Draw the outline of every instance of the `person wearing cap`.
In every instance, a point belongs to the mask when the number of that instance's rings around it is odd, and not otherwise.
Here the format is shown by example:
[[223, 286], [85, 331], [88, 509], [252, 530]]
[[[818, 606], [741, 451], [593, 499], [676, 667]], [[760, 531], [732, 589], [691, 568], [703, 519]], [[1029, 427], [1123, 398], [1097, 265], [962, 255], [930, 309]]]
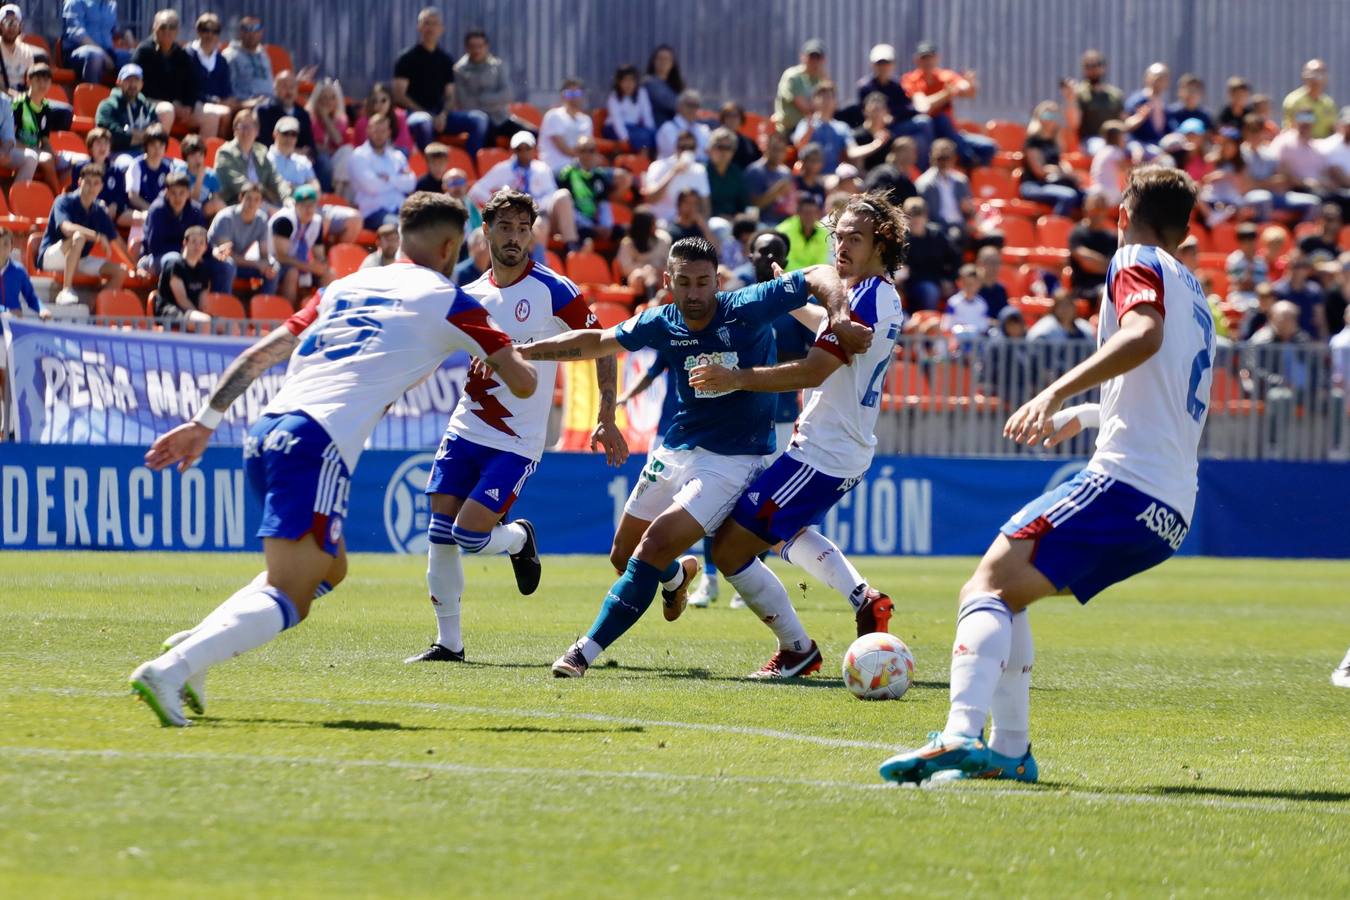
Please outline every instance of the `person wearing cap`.
[[1214, 130], [1214, 121], [1211, 115], [1203, 106], [1205, 95], [1205, 86], [1203, 80], [1193, 73], [1185, 73], [1179, 79], [1177, 85], [1177, 101], [1166, 106], [1167, 131], [1178, 131], [1183, 123], [1189, 120], [1197, 120], [1203, 127], [1203, 132], [1208, 133]]
[[90, 256], [96, 245], [102, 246], [113, 257], [130, 260], [130, 254], [107, 210], [97, 198], [103, 186], [104, 173], [102, 165], [90, 164], [82, 170], [78, 191], [60, 194], [54, 203], [37, 252], [38, 267], [41, 271], [64, 273], [64, 286], [55, 299], [58, 305], [79, 303], [79, 298], [72, 288], [77, 274], [97, 276], [105, 280], [101, 286], [114, 290], [121, 287], [128, 273], [126, 268], [114, 259]]
[[1302, 86], [1293, 90], [1284, 98], [1282, 106], [1284, 125], [1286, 129], [1293, 127], [1297, 113], [1306, 111], [1313, 114], [1311, 137], [1324, 138], [1331, 135], [1337, 120], [1337, 107], [1335, 101], [1326, 91], [1328, 76], [1326, 63], [1322, 59], [1313, 58], [1305, 63], [1301, 72]]
[[[869, 54], [871, 75], [860, 80], [857, 85], [858, 103], [866, 124], [867, 118], [866, 102], [869, 94], [878, 93], [884, 97], [890, 119], [887, 125], [892, 137], [911, 136], [918, 142], [921, 158], [926, 158], [933, 138], [933, 126], [931, 118], [924, 112], [928, 106], [926, 98], [916, 102], [900, 83], [895, 74], [896, 52], [893, 45], [884, 43], [873, 46]], [[882, 148], [882, 159], [886, 151]], [[889, 139], [884, 146], [889, 147]]]
[[268, 218], [263, 212], [263, 193], [256, 182], [247, 182], [241, 187], [239, 203], [224, 209], [212, 219], [208, 234], [211, 253], [207, 260], [212, 272], [212, 291], [231, 294], [236, 277], [262, 279], [261, 293], [276, 293], [279, 268], [270, 253]]
[[689, 89], [680, 93], [677, 103], [675, 116], [660, 126], [656, 138], [656, 152], [658, 158], [672, 157], [677, 151], [677, 144], [681, 135], [687, 132], [692, 133], [695, 139], [695, 157], [700, 162], [707, 162], [707, 146], [711, 131], [710, 127], [697, 119], [701, 103], [701, 95], [696, 91]]
[[143, 74], [140, 66], [128, 62], [118, 73], [117, 86], [112, 89], [109, 96], [99, 103], [95, 116], [96, 125], [110, 132], [114, 155], [137, 150], [143, 144], [145, 131], [150, 125], [160, 122], [155, 105], [142, 95]]
[[836, 119], [837, 99], [835, 84], [828, 80], [822, 80], [813, 88], [811, 114], [802, 119], [791, 133], [793, 144], [799, 151], [809, 143], [820, 145], [822, 152], [823, 174], [832, 175], [840, 163], [848, 158], [855, 145], [851, 131], [845, 123]]
[[106, 69], [122, 67], [130, 61], [131, 55], [129, 51], [114, 46], [114, 37], [117, 33], [116, 3], [112, 0], [64, 0], [61, 13], [63, 22], [62, 45], [66, 63], [76, 70], [79, 82], [101, 84]]
[[245, 108], [235, 114], [233, 126], [234, 138], [219, 147], [215, 161], [216, 174], [221, 184], [221, 197], [227, 204], [238, 203], [242, 187], [249, 182], [257, 183], [261, 188], [265, 202], [273, 208], [279, 207], [291, 194], [292, 188], [279, 174], [267, 155], [267, 149], [258, 141], [259, 129], [257, 117], [253, 109]]
[[280, 178], [295, 188], [303, 184], [309, 184], [319, 189], [320, 185], [313, 165], [309, 158], [297, 148], [302, 128], [298, 120], [291, 116], [284, 116], [276, 121], [271, 138], [272, 143], [267, 152], [267, 159], [271, 162]]
[[263, 24], [257, 16], [248, 15], [240, 19], [237, 37], [224, 52], [230, 71], [230, 79], [235, 101], [242, 107], [254, 108], [272, 97], [274, 76], [269, 57], [263, 45]]
[[558, 186], [553, 170], [536, 156], [536, 139], [533, 133], [521, 130], [510, 139], [512, 156], [494, 165], [477, 180], [469, 190], [469, 197], [480, 207], [486, 204], [495, 192], [504, 187], [510, 187], [528, 194], [534, 199], [541, 212], [535, 223], [535, 260], [543, 262], [543, 250], [556, 232], [570, 248], [580, 247], [572, 196], [567, 190]]
[[367, 125], [367, 140], [353, 152], [347, 169], [353, 186], [354, 198], [366, 228], [376, 229], [387, 221], [394, 221], [403, 201], [413, 190], [416, 179], [404, 154], [390, 142], [391, 130], [388, 116], [378, 112], [369, 118]]
[[1156, 62], [1146, 68], [1143, 78], [1144, 86], [1126, 98], [1124, 109], [1126, 130], [1130, 133], [1132, 147], [1145, 158], [1156, 156], [1167, 128], [1167, 92], [1170, 85], [1170, 69], [1164, 63]]
[[[196, 68], [189, 54], [177, 43], [180, 27], [179, 15], [174, 9], [163, 9], [154, 15], [152, 35], [137, 46], [131, 61], [143, 70], [143, 93], [157, 105], [157, 111], [166, 131], [171, 131], [175, 119], [182, 121], [192, 130], [200, 130], [202, 125], [193, 114], [197, 99], [197, 79]], [[217, 117], [211, 116], [212, 137], [218, 127]]]
[[1318, 146], [1311, 141], [1316, 123], [1316, 113], [1310, 109], [1299, 109], [1293, 115], [1293, 125], [1283, 131], [1271, 142], [1270, 150], [1276, 160], [1279, 173], [1285, 176], [1293, 189], [1322, 197], [1328, 190], [1329, 184], [1326, 178], [1328, 168], [1326, 158]]
[[812, 99], [816, 86], [826, 79], [826, 50], [824, 42], [817, 38], [811, 38], [802, 45], [799, 64], [787, 68], [780, 77], [775, 97], [774, 121], [778, 129], [788, 136], [792, 135], [801, 121], [812, 113]]
[[491, 125], [488, 115], [478, 109], [457, 109], [455, 84], [454, 61], [438, 44], [445, 30], [439, 10], [429, 6], [419, 11], [416, 24], [418, 42], [403, 52], [396, 60], [391, 87], [395, 104], [408, 111], [408, 126], [419, 147], [424, 147], [442, 133], [465, 134], [467, 138], [466, 150], [471, 157], [476, 157], [478, 150], [485, 145]]
[[400, 247], [400, 238], [397, 225], [389, 222], [377, 228], [377, 246], [361, 263], [359, 268], [364, 269], [381, 267], [389, 265], [397, 261]]
[[979, 88], [976, 74], [972, 69], [961, 73], [942, 68], [936, 46], [930, 41], [924, 40], [917, 45], [914, 57], [915, 67], [901, 78], [901, 85], [913, 100], [917, 108], [923, 109], [930, 118], [934, 138], [944, 137], [955, 142], [961, 161], [968, 166], [990, 164], [997, 149], [996, 143], [985, 136], [960, 132], [955, 126], [953, 99], [960, 97], [973, 98]]
[[207, 221], [200, 206], [190, 199], [190, 180], [184, 172], [174, 172], [167, 177], [162, 194], [150, 206], [146, 214], [141, 258], [138, 263], [138, 269], [152, 273], [159, 273], [166, 255], [181, 250], [186, 229], [196, 226], [206, 227]]
[[22, 12], [17, 4], [6, 4], [0, 7], [0, 78], [5, 92], [15, 99], [22, 95], [26, 84], [27, 72], [38, 63], [40, 50], [22, 40]]
[[573, 77], [564, 80], [561, 89], [561, 104], [547, 110], [543, 116], [538, 141], [540, 158], [558, 174], [564, 167], [577, 163], [578, 145], [582, 138], [593, 138], [593, 121], [585, 109], [585, 90], [581, 80]]
[[273, 215], [268, 224], [269, 256], [277, 261], [279, 268], [279, 294], [295, 305], [301, 287], [321, 287], [333, 282], [335, 275], [323, 257], [322, 236], [322, 218], [318, 213], [318, 192], [313, 186], [305, 185], [295, 190], [292, 203], [284, 206]]

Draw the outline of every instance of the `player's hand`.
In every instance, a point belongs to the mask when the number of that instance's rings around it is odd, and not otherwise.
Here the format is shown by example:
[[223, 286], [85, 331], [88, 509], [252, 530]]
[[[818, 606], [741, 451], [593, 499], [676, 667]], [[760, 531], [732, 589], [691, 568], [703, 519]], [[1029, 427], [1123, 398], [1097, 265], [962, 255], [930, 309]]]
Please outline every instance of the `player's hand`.
[[851, 355], [865, 353], [870, 347], [873, 337], [873, 330], [864, 324], [850, 320], [845, 320], [831, 324], [831, 330], [837, 339], [842, 349]]
[[615, 467], [619, 466], [626, 462], [629, 456], [629, 449], [622, 433], [615, 423], [611, 421], [597, 423], [592, 435], [590, 446], [592, 451], [596, 450], [598, 445], [604, 449], [608, 465]]
[[1046, 448], [1052, 448], [1074, 437], [1082, 432], [1082, 422], [1074, 415], [1060, 428], [1042, 440], [1042, 446]]
[[145, 463], [151, 469], [157, 471], [176, 463], [179, 473], [184, 472], [199, 459], [209, 443], [213, 431], [193, 421], [178, 426], [169, 432], [157, 438], [145, 455]]
[[[775, 279], [780, 279], [784, 277], [784, 270], [776, 261], [771, 264], [771, 270]], [[779, 183], [785, 183], [784, 181]]]
[[738, 389], [736, 370], [731, 369], [715, 364], [706, 364], [694, 368], [690, 373], [689, 382], [690, 387], [700, 391], [727, 393]]
[[1018, 409], [1006, 422], [1003, 431], [1004, 437], [1016, 442], [1033, 446], [1053, 434], [1056, 430], [1053, 425], [1053, 416], [1060, 408], [1064, 402], [1048, 391], [1044, 391]]
[[493, 370], [486, 361], [477, 357], [471, 359], [468, 371], [470, 378], [479, 380], [490, 379], [493, 375]]

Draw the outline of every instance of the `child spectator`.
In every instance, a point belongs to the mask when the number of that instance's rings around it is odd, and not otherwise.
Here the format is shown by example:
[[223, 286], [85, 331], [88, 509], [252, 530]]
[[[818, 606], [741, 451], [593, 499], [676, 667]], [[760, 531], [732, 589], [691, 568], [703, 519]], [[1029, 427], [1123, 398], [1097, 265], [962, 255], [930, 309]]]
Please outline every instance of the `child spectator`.
[[607, 99], [607, 115], [603, 133], [606, 138], [626, 142], [632, 152], [654, 152], [655, 145], [656, 123], [648, 92], [639, 82], [638, 68], [630, 64], [624, 64], [616, 70], [611, 91]]
[[947, 299], [945, 311], [942, 318], [942, 330], [966, 339], [962, 345], [967, 347], [970, 341], [984, 335], [991, 325], [988, 304], [979, 293], [980, 280], [979, 271], [974, 264], [965, 264], [959, 269], [957, 281], [958, 291]]
[[52, 107], [46, 98], [52, 84], [52, 71], [46, 64], [38, 64], [28, 71], [28, 90], [15, 104], [13, 113], [16, 139], [26, 160], [16, 177], [16, 181], [30, 181], [35, 171], [56, 194], [61, 191], [61, 177], [70, 165], [53, 151], [50, 140]]
[[449, 147], [439, 142], [432, 142], [425, 147], [424, 155], [427, 166], [427, 172], [418, 179], [414, 186], [414, 191], [426, 191], [434, 193], [443, 193], [445, 176], [449, 167]]
[[1100, 192], [1110, 206], [1118, 206], [1121, 200], [1125, 183], [1131, 166], [1131, 156], [1126, 145], [1126, 131], [1124, 122], [1112, 119], [1103, 124], [1101, 132], [1102, 144], [1093, 156], [1090, 169], [1090, 179], [1091, 189]]
[[143, 214], [131, 209], [127, 195], [125, 173], [112, 166], [111, 151], [112, 143], [110, 134], [105, 128], [95, 127], [86, 134], [86, 145], [89, 152], [88, 159], [75, 163], [72, 169], [72, 176], [68, 191], [78, 191], [82, 171], [88, 164], [98, 164], [104, 171], [104, 186], [97, 198], [106, 205], [110, 215], [119, 226], [127, 228], [143, 219]]
[[201, 309], [203, 297], [210, 287], [212, 279], [206, 255], [208, 245], [206, 228], [198, 225], [185, 230], [180, 246], [181, 252], [165, 253], [160, 273], [154, 307], [155, 317], [166, 320], [184, 322], [193, 330], [209, 325], [212, 318]]
[[64, 273], [64, 286], [55, 299], [58, 304], [71, 304], [80, 302], [73, 289], [76, 274], [96, 276], [106, 280], [102, 286], [115, 290], [120, 288], [128, 273], [125, 267], [112, 259], [90, 256], [95, 246], [117, 253], [121, 259], [130, 259], [130, 254], [106, 208], [97, 198], [103, 187], [104, 171], [101, 165], [89, 164], [82, 171], [78, 192], [62, 194], [56, 198], [39, 247], [37, 257], [40, 271]]
[[174, 172], [167, 177], [162, 195], [151, 204], [145, 219], [143, 255], [138, 264], [138, 268], [153, 273], [159, 272], [166, 257], [181, 250], [187, 229], [197, 226], [204, 227], [207, 223], [200, 206], [190, 200], [190, 179], [185, 172]]
[[799, 151], [812, 142], [822, 149], [822, 172], [828, 175], [834, 173], [840, 162], [848, 158], [855, 145], [850, 129], [846, 124], [834, 118], [838, 105], [834, 83], [827, 80], [816, 85], [811, 96], [812, 112], [798, 123], [792, 133], [793, 144]]
[[174, 164], [174, 171], [186, 174], [189, 179], [190, 199], [201, 207], [208, 220], [212, 219], [225, 205], [220, 196], [221, 184], [214, 170], [205, 165], [206, 149], [203, 140], [196, 135], [187, 135], [181, 142], [182, 161]]
[[1268, 227], [1261, 232], [1261, 257], [1265, 262], [1269, 280], [1273, 282], [1283, 278], [1287, 265], [1287, 260], [1285, 253], [1288, 243], [1288, 234], [1284, 228], [1275, 225]]
[[991, 318], [998, 318], [1009, 302], [1008, 291], [998, 279], [1002, 263], [1000, 249], [993, 246], [985, 246], [979, 250], [976, 259], [979, 281], [978, 293], [986, 301], [988, 314]]
[[25, 313], [25, 308], [43, 320], [51, 319], [51, 313], [36, 294], [29, 275], [23, 267], [12, 258], [13, 246], [13, 235], [8, 229], [0, 229], [0, 311], [21, 318]]

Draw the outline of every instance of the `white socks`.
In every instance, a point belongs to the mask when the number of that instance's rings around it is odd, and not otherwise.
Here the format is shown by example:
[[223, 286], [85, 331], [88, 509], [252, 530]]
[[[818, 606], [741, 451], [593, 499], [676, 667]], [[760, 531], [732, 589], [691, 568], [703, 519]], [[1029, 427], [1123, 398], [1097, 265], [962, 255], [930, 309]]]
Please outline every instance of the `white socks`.
[[786, 544], [781, 552], [783, 558], [799, 567], [849, 600], [856, 611], [861, 605], [867, 588], [867, 582], [838, 547], [821, 533], [813, 529], [807, 529]]
[[428, 548], [427, 584], [438, 624], [438, 636], [435, 642], [448, 649], [456, 652], [463, 650], [461, 627], [461, 599], [465, 583], [461, 551], [458, 545], [430, 542]]
[[519, 552], [523, 547], [527, 538], [527, 533], [524, 527], [517, 523], [513, 523], [496, 525], [491, 531], [488, 541], [478, 552], [485, 555], [506, 553], [511, 554]]
[[737, 573], [726, 576], [729, 583], [735, 587], [748, 606], [768, 625], [778, 639], [779, 649], [801, 652], [811, 647], [811, 641], [791, 604], [786, 588], [773, 572], [760, 560], [754, 559], [746, 568]]
[[211, 613], [192, 635], [154, 661], [156, 666], [174, 681], [182, 682], [197, 672], [263, 645], [300, 621], [297, 609], [285, 593], [270, 585], [240, 591]]
[[604, 648], [588, 636], [583, 636], [574, 644], [581, 652], [588, 666], [594, 663], [595, 659], [603, 652]]
[[951, 706], [944, 734], [977, 737], [982, 733], [995, 691], [1008, 660], [1012, 639], [1012, 614], [1000, 597], [990, 594], [972, 596], [960, 605], [951, 666], [950, 689]]
[[992, 723], [988, 745], [994, 752], [1019, 759], [1029, 747], [1029, 692], [1034, 656], [1034, 649], [1027, 611], [1023, 610], [1012, 617], [1012, 636], [1006, 668], [998, 682], [990, 708]]

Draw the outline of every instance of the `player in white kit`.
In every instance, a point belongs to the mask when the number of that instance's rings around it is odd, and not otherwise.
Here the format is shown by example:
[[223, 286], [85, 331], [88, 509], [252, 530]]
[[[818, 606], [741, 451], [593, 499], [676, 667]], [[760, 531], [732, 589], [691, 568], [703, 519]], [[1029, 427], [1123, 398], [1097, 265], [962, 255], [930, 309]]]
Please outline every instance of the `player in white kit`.
[[531, 396], [537, 377], [479, 303], [457, 289], [448, 276], [457, 261], [467, 214], [459, 200], [443, 194], [414, 193], [400, 210], [401, 249], [410, 261], [364, 270], [330, 284], [319, 298], [238, 357], [225, 371], [207, 403], [193, 420], [158, 438], [146, 455], [146, 465], [155, 470], [177, 463], [181, 472], [199, 458], [231, 404], [261, 373], [290, 356], [287, 377], [245, 439], [244, 456], [248, 479], [264, 510], [257, 535], [263, 539], [266, 570], [192, 629], [170, 638], [170, 649], [134, 670], [130, 684], [166, 726], [184, 726], [183, 699], [200, 713], [204, 677], [210, 666], [261, 646], [304, 619], [320, 586], [339, 582], [347, 570], [342, 534], [351, 474], [368, 437], [388, 407], [459, 349], [484, 358], [517, 396]]
[[[429, 649], [406, 659], [405, 663], [465, 660], [461, 628], [461, 598], [465, 583], [462, 554], [509, 554], [520, 594], [531, 595], [539, 584], [541, 568], [534, 526], [524, 519], [501, 523], [543, 457], [553, 393], [548, 388], [523, 399], [514, 397], [487, 367], [475, 362], [432, 466], [426, 491], [431, 497], [427, 581], [439, 633]], [[577, 329], [598, 329], [598, 321], [573, 282], [530, 258], [537, 208], [530, 195], [505, 187], [494, 194], [481, 211], [491, 259], [490, 270], [464, 290], [482, 304], [515, 344], [522, 345]], [[628, 447], [615, 423], [616, 365], [613, 357], [595, 360], [600, 403], [591, 446], [603, 445], [610, 465], [620, 465], [627, 460]], [[557, 362], [536, 362], [539, 383], [550, 389], [556, 376]]]
[[[879, 767], [885, 780], [912, 782], [991, 778], [1036, 782], [1039, 772], [1029, 744], [1029, 690], [1034, 651], [1026, 609], [1035, 600], [1068, 589], [1082, 604], [1109, 586], [1163, 562], [1179, 548], [1189, 528], [1197, 488], [1198, 446], [1208, 411], [1215, 345], [1214, 321], [1200, 284], [1172, 255], [1187, 231], [1196, 196], [1195, 182], [1179, 170], [1150, 166], [1132, 171], [1119, 217], [1120, 247], [1109, 264], [1100, 314], [1097, 351], [1015, 412], [1005, 425], [1004, 436], [1020, 442], [1053, 446], [1092, 426], [1101, 425], [1095, 452], [1084, 472], [1025, 506], [1004, 527], [961, 592], [951, 671], [951, 705], [947, 723], [924, 747], [894, 755]], [[1100, 385], [1101, 402], [1060, 410], [1066, 399]], [[987, 744], [982, 735], [990, 714], [994, 725]]]
[[905, 314], [890, 278], [902, 265], [907, 242], [907, 223], [903, 213], [882, 196], [870, 194], [851, 198], [833, 224], [836, 271], [847, 287], [852, 320], [872, 329], [874, 337], [866, 351], [851, 355], [840, 346], [817, 307], [804, 307], [790, 313], [816, 332], [816, 341], [804, 358], [772, 366], [734, 369], [709, 364], [693, 370], [690, 385], [704, 390], [773, 392], [807, 389], [808, 394], [786, 452], [748, 486], [714, 538], [713, 559], [749, 605], [776, 634], [780, 649], [752, 677], [769, 679], [793, 677], [819, 670], [822, 660], [818, 646], [807, 635], [780, 580], [757, 556], [771, 547], [847, 597], [853, 606], [859, 635], [887, 629], [893, 606], [890, 597], [870, 587], [836, 547], [811, 526], [819, 525], [829, 510], [862, 479], [872, 462], [881, 394]]

